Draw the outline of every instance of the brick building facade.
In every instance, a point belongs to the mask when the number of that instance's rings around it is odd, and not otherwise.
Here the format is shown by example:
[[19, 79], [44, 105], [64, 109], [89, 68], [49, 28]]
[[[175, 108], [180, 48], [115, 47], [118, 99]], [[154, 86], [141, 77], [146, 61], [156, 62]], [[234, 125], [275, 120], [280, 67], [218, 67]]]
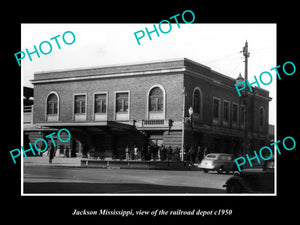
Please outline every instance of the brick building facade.
[[[245, 108], [234, 87], [235, 80], [212, 70], [208, 67], [183, 57], [182, 59], [143, 63], [61, 71], [36, 73], [32, 81], [34, 89], [33, 123], [40, 128], [44, 128], [45, 132], [40, 132], [39, 135], [44, 137], [48, 134], [45, 128], [57, 129], [66, 128], [73, 134], [70, 143], [60, 143], [60, 150], [68, 148], [74, 157], [78, 153], [98, 152], [101, 157], [110, 158], [125, 158], [125, 147], [136, 145], [143, 149], [148, 145], [161, 145], [181, 148], [193, 146], [207, 147], [210, 152], [226, 152], [235, 154], [242, 153], [244, 124], [245, 124]], [[265, 145], [268, 140], [268, 135], [269, 93], [263, 89], [255, 88], [254, 92], [249, 94], [247, 113], [248, 122], [247, 135], [249, 146], [253, 147]], [[28, 137], [32, 143], [39, 137], [35, 134]], [[192, 106], [193, 114], [189, 116], [189, 110]]]

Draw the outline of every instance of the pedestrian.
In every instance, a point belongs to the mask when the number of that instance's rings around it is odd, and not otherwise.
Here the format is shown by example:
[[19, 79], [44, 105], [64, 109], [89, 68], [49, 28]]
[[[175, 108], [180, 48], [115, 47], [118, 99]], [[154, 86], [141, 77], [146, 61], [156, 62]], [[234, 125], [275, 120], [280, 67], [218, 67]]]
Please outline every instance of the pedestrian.
[[141, 154], [141, 159], [142, 161], [146, 160], [146, 156], [147, 152], [145, 147], [143, 146], [142, 145]]
[[208, 150], [207, 147], [205, 147], [203, 153], [203, 158], [208, 154]]
[[49, 142], [48, 147], [49, 145], [48, 150], [49, 148], [48, 152], [49, 158], [49, 163], [52, 163], [52, 159], [54, 158], [54, 152], [55, 154], [54, 148], [52, 142]]
[[154, 145], [152, 150], [153, 156], [153, 160], [156, 161], [158, 152], [158, 148], [157, 145]]
[[175, 149], [174, 157], [176, 161], [180, 161], [180, 150], [177, 146]]
[[188, 154], [188, 160], [190, 165], [192, 165], [194, 163], [195, 151], [193, 147], [193, 146], [189, 149]]
[[161, 159], [161, 146], [159, 147], [157, 146], [158, 151], [157, 152], [157, 158], [159, 162]]
[[129, 159], [129, 149], [128, 144], [125, 149], [126, 160], [128, 161]]
[[132, 160], [134, 159], [134, 149], [132, 145], [129, 149], [129, 159]]
[[69, 148], [66, 146], [65, 145], [66, 150], [65, 151], [65, 155], [67, 159], [69, 156]]
[[134, 160], [137, 160], [138, 158], [138, 148], [135, 144], [134, 146], [134, 150], [133, 148], [134, 152]]
[[150, 145], [150, 152], [151, 158], [150, 156], [152, 162], [154, 159], [155, 150], [154, 146]]
[[167, 150], [167, 159], [168, 161], [172, 159], [172, 149], [170, 145]]
[[180, 160], [183, 161], [184, 161], [184, 154], [185, 152], [184, 147], [182, 148], [180, 148]]
[[160, 149], [161, 156], [161, 160], [165, 160], [166, 158], [166, 150], [164, 146], [165, 145], [161, 145], [161, 151]]
[[202, 147], [198, 146], [197, 149], [195, 160], [196, 163], [200, 163], [202, 159], [201, 148]]
[[192, 147], [191, 154], [191, 159], [192, 165], [195, 161], [195, 158], [196, 152], [194, 147]]
[[[44, 142], [42, 142], [42, 146], [41, 146], [40, 150], [44, 150], [45, 149], [45, 145]], [[42, 156], [43, 156], [43, 152], [40, 152], [39, 155]]]
[[151, 147], [149, 144], [147, 147], [147, 160], [151, 160]]
[[88, 149], [88, 145], [85, 143], [83, 143], [82, 148], [82, 152], [83, 158], [87, 158]]

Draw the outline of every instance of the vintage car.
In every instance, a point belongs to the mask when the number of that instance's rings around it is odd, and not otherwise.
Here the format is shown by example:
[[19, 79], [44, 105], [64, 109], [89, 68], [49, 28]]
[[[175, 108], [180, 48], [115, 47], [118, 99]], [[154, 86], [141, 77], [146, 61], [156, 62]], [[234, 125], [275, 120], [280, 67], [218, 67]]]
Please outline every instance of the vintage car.
[[203, 169], [204, 172], [206, 172], [214, 170], [218, 172], [218, 173], [222, 173], [223, 171], [227, 172], [232, 171], [234, 171], [236, 167], [233, 155], [225, 153], [210, 153], [209, 155], [208, 153], [197, 167]]
[[274, 193], [274, 158], [271, 159], [264, 162], [263, 168], [250, 168], [244, 169], [240, 172], [235, 172], [233, 176], [227, 180], [223, 187], [226, 187], [226, 192], [229, 193]]

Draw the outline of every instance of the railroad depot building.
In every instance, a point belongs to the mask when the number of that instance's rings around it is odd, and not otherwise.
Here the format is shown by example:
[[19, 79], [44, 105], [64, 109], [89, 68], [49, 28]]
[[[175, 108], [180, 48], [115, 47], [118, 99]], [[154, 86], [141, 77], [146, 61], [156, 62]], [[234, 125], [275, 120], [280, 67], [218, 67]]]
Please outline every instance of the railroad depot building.
[[67, 148], [72, 156], [84, 156], [91, 152], [97, 152], [102, 158], [111, 159], [125, 159], [125, 147], [135, 145], [141, 148], [146, 148], [149, 144], [158, 146], [162, 144], [167, 147], [177, 148], [202, 147], [206, 147], [209, 152], [223, 152], [237, 154], [242, 153], [246, 118], [247, 118], [247, 136], [249, 148], [256, 149], [269, 144], [268, 138], [269, 92], [260, 88], [254, 88], [254, 92], [248, 94], [247, 106], [243, 103], [234, 86], [236, 80], [212, 70], [206, 66], [185, 58], [180, 59], [93, 68], [48, 72], [35, 73], [32, 82], [34, 86], [33, 128], [26, 133], [32, 145], [37, 138], [43, 138], [57, 129], [66, 128], [71, 132], [72, 137], [69, 143], [61, 143], [57, 139], [59, 152], [62, 155]]

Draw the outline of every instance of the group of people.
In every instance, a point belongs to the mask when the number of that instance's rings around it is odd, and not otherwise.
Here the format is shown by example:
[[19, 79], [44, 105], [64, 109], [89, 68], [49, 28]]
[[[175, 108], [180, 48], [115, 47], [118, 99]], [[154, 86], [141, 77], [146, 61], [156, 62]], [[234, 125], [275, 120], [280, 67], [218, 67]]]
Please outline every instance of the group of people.
[[[201, 161], [208, 152], [206, 147], [202, 147], [198, 146], [196, 149], [193, 147], [185, 147], [183, 152], [179, 147], [172, 148], [171, 146], [167, 147], [163, 145], [159, 146], [155, 145], [149, 145], [145, 148], [146, 147], [140, 147], [135, 145], [132, 147], [126, 146], [125, 151], [125, 160], [148, 160], [157, 161], [155, 160], [164, 161], [181, 161], [181, 160], [189, 162], [191, 164], [202, 162]], [[54, 158], [55, 154], [55, 149], [52, 143], [49, 143], [48, 148], [49, 163], [52, 163], [52, 159]], [[65, 152], [67, 152], [65, 157], [68, 157], [69, 149], [67, 148]]]
[[198, 146], [195, 150], [194, 147], [186, 148], [185, 147], [183, 153], [180, 148], [177, 147], [173, 148], [171, 146], [167, 147], [163, 145], [159, 146], [155, 145], [149, 145], [145, 148], [146, 147], [138, 147], [136, 144], [132, 147], [126, 146], [125, 151], [125, 159], [128, 160], [158, 160], [165, 161], [163, 160], [174, 161], [181, 161], [182, 159], [191, 163], [200, 163], [203, 158], [207, 152], [207, 148], [202, 147]]
[[138, 146], [134, 145], [133, 148], [129, 148], [128, 146], [125, 148], [126, 160], [139, 160], [137, 159], [146, 160], [180, 160], [180, 149], [178, 148], [171, 149], [170, 145], [167, 149], [165, 146], [161, 145], [160, 147], [151, 145], [148, 145], [146, 148], [144, 147], [139, 148]]
[[[47, 155], [49, 158], [49, 162], [51, 165], [53, 158], [54, 158], [56, 154], [57, 148], [56, 149], [50, 140], [47, 145], [48, 147], [47, 151]], [[64, 157], [70, 157], [69, 152], [70, 154], [69, 148], [65, 146], [64, 147]], [[45, 144], [43, 143], [40, 149], [45, 149]], [[44, 155], [43, 154], [43, 152], [40, 152], [40, 156]]]
[[185, 156], [184, 160], [189, 162], [190, 164], [199, 163], [200, 163], [203, 158], [204, 158], [207, 153], [208, 155], [208, 151], [206, 147], [202, 147], [198, 146], [196, 150], [194, 147], [187, 148], [185, 152]]

